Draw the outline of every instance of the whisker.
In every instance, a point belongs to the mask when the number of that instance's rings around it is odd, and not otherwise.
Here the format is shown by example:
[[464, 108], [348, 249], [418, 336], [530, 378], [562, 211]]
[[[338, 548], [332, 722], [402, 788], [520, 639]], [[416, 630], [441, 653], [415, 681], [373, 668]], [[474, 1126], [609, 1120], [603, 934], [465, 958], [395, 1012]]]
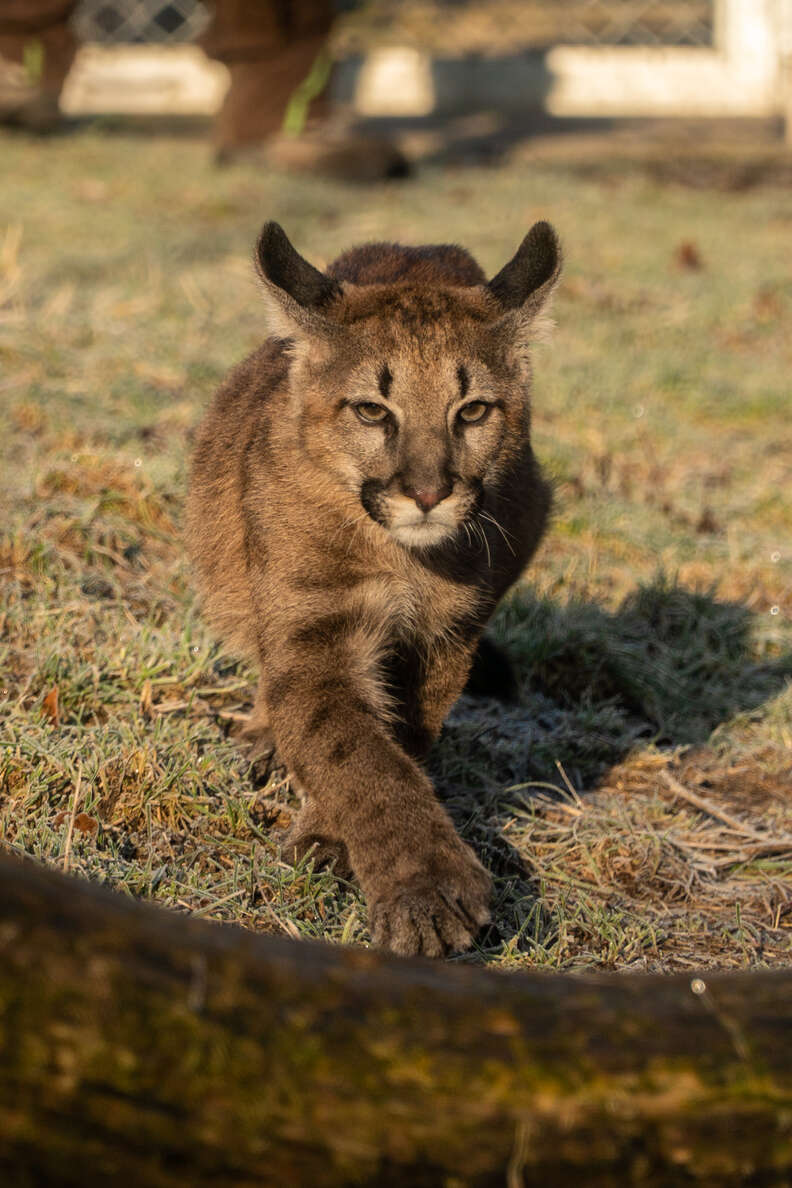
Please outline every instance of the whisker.
[[362, 522], [369, 518], [368, 513], [364, 510], [362, 514], [353, 519], [345, 521], [345, 525], [351, 529], [346, 551], [348, 553], [353, 545], [355, 537]]
[[492, 560], [490, 548], [488, 540], [486, 533], [483, 528], [480, 528], [483, 541], [485, 545], [487, 553], [488, 566], [491, 570], [492, 567]]
[[483, 518], [487, 520], [495, 526], [502, 536], [507, 547], [513, 556], [517, 556], [510, 542], [509, 537], [510, 535], [495, 518], [495, 517], [482, 510], [478, 514]]
[[492, 564], [491, 553], [488, 540], [482, 526], [475, 519], [471, 519], [470, 525], [474, 533], [481, 542], [486, 550], [488, 562], [488, 567], [492, 569]]
[[335, 547], [336, 543], [341, 535], [345, 533], [349, 533], [349, 540], [347, 546], [347, 552], [353, 541], [356, 533], [361, 522], [368, 518], [368, 514], [365, 510], [355, 517], [348, 517], [343, 519], [338, 526], [336, 530], [329, 539], [327, 543], [330, 548]]

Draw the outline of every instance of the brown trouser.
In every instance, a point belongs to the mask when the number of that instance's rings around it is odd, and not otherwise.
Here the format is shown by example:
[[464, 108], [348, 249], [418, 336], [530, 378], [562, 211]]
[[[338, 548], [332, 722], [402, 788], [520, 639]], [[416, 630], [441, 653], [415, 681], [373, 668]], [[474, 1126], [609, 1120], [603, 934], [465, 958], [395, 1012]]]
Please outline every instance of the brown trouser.
[[39, 83], [42, 90], [56, 98], [72, 63], [76, 49], [76, 42], [69, 27], [68, 20], [75, 5], [74, 0], [0, 0], [0, 55], [13, 62], [23, 62], [26, 45], [32, 40], [40, 41], [43, 49], [42, 73]]
[[[215, 138], [220, 148], [256, 141], [279, 128], [290, 96], [309, 71], [330, 30], [333, 17], [333, 0], [214, 0], [214, 20], [200, 42], [208, 55], [225, 63], [231, 73], [231, 87], [216, 123]], [[22, 61], [26, 44], [34, 38], [42, 43], [44, 54], [43, 88], [58, 93], [70, 67], [76, 47], [68, 22], [77, 0], [0, 0], [0, 54], [14, 61]]]
[[215, 121], [214, 140], [220, 150], [254, 142], [280, 129], [289, 100], [295, 89], [306, 76], [326, 40], [333, 18], [333, 0], [220, 0], [215, 6], [215, 18], [201, 41], [208, 56], [226, 63], [231, 76], [231, 84], [223, 106]]

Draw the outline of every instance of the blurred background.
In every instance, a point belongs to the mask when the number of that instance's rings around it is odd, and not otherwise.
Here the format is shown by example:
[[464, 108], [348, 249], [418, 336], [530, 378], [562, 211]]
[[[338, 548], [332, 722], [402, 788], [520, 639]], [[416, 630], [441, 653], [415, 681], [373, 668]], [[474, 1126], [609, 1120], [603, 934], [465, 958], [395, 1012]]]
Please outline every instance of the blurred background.
[[[336, 162], [339, 169], [397, 174], [451, 140], [457, 153], [489, 155], [518, 140], [596, 121], [600, 130], [623, 118], [755, 120], [750, 139], [776, 140], [792, 103], [792, 7], [785, 0], [215, 0], [0, 0], [0, 109], [7, 121], [44, 131], [62, 119], [101, 114], [175, 116], [212, 119], [214, 143], [221, 157], [284, 131], [292, 136], [320, 127], [327, 161], [365, 129], [374, 160]], [[315, 167], [323, 153], [291, 143], [291, 167]]]
[[[180, 535], [192, 430], [222, 376], [268, 334], [251, 257], [263, 221], [280, 220], [298, 249], [319, 267], [361, 240], [463, 243], [493, 276], [537, 218], [555, 223], [566, 252], [552, 339], [535, 347], [534, 448], [556, 486], [554, 522], [526, 579], [493, 626], [520, 668], [520, 704], [460, 701], [432, 760], [438, 785], [463, 832], [494, 872], [496, 915], [474, 958], [502, 964], [676, 969], [789, 963], [792, 895], [792, 153], [789, 146], [791, 0], [411, 0], [335, 5], [329, 0], [0, 0], [0, 844], [171, 906], [263, 931], [366, 942], [365, 910], [355, 886], [280, 860], [276, 834], [296, 807], [287, 783], [260, 785], [233, 740], [256, 686], [254, 672], [218, 647], [196, 607]], [[686, 788], [747, 824], [743, 834], [692, 808]]]

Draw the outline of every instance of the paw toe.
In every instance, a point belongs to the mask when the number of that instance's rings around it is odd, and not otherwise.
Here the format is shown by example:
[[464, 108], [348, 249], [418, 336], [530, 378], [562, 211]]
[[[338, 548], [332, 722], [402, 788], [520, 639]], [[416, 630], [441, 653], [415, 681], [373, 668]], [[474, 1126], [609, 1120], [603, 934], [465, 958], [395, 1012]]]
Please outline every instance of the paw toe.
[[489, 916], [488, 911], [478, 908], [473, 915], [435, 890], [421, 892], [403, 893], [387, 903], [378, 905], [372, 913], [371, 924], [372, 942], [379, 947], [387, 947], [397, 954], [406, 956], [421, 955], [429, 957], [441, 957], [467, 950], [471, 945], [481, 923], [485, 923]]

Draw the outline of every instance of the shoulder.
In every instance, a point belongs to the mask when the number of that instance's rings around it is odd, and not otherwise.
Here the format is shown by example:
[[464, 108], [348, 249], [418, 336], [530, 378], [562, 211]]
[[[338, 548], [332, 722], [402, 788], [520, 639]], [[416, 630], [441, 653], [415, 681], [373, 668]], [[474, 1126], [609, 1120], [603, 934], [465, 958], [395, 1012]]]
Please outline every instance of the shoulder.
[[288, 340], [276, 338], [269, 338], [242, 361], [231, 369], [216, 393], [212, 406], [215, 411], [222, 413], [248, 405], [253, 401], [260, 402], [261, 398], [281, 384], [288, 374], [289, 361]]

